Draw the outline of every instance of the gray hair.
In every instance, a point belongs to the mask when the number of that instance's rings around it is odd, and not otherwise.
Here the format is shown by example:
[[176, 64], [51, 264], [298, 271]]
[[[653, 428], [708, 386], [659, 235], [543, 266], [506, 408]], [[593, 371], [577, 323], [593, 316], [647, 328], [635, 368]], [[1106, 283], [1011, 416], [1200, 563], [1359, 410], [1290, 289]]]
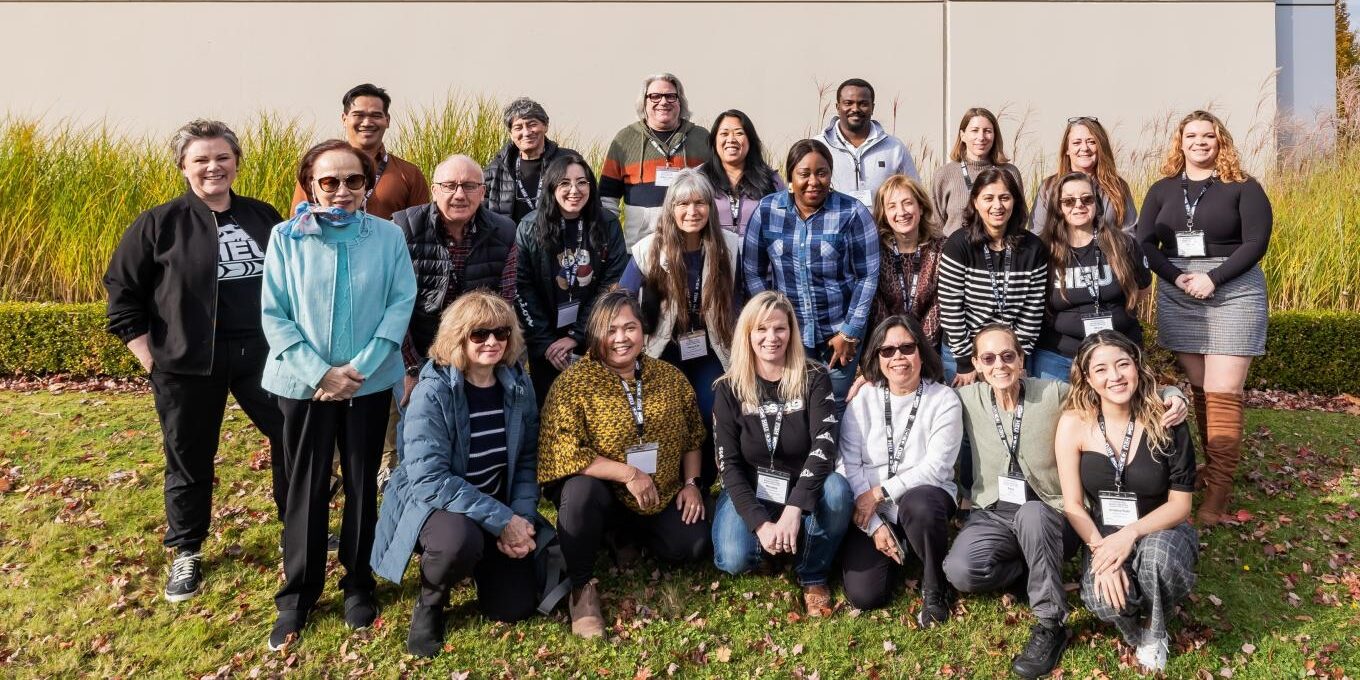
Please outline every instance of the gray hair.
[[[676, 203], [697, 198], [709, 205], [709, 227], [716, 235], [721, 229], [715, 200], [716, 192], [712, 183], [700, 168], [686, 168], [677, 173], [676, 177], [665, 193], [658, 220], [667, 222], [668, 226], [675, 227], [674, 207]], [[659, 225], [654, 231], [660, 231]]]
[[691, 117], [691, 113], [683, 86], [678, 78], [674, 74], [664, 72], [649, 76], [644, 79], [636, 105], [636, 112], [640, 120], [645, 122], [646, 118], [647, 91], [651, 83], [661, 80], [668, 82], [673, 85], [676, 91], [680, 108], [680, 116], [681, 120], [687, 120]]
[[537, 119], [545, 125], [549, 124], [549, 118], [544, 108], [537, 102], [527, 97], [519, 97], [508, 103], [504, 108], [502, 114], [502, 119], [506, 128], [510, 129], [514, 121], [518, 119]]
[[192, 141], [211, 139], [225, 139], [239, 163], [242, 156], [241, 148], [237, 136], [226, 124], [220, 121], [204, 119], [196, 119], [187, 123], [177, 130], [171, 141], [171, 148], [174, 155], [176, 167], [182, 168], [187, 148]]

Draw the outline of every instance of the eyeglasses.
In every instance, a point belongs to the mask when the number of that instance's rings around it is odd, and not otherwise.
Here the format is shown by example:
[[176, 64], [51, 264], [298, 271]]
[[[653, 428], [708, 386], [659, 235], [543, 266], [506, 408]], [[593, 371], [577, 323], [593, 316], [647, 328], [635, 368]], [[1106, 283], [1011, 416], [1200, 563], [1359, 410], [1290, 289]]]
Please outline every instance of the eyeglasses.
[[433, 185], [448, 193], [455, 195], [460, 188], [466, 194], [471, 194], [486, 185], [480, 182], [437, 182]]
[[478, 328], [473, 330], [469, 333], [469, 337], [472, 342], [476, 344], [481, 344], [486, 342], [493, 334], [497, 341], [504, 342], [509, 339], [511, 332], [509, 327], [504, 326], [492, 329], [484, 328]]
[[1092, 122], [1099, 123], [1099, 119], [1094, 116], [1078, 116], [1066, 119], [1068, 124], [1073, 124], [1086, 121]]
[[998, 359], [1004, 364], [1011, 364], [1016, 362], [1018, 358], [1018, 354], [1011, 350], [1005, 350], [998, 354], [989, 352], [981, 354], [978, 358], [981, 363], [986, 366], [992, 366]]
[[344, 186], [352, 191], [357, 191], [365, 189], [368, 183], [368, 178], [362, 174], [353, 174], [346, 177], [342, 180], [336, 177], [330, 176], [319, 177], [315, 179], [318, 186], [324, 193], [331, 194], [337, 192], [343, 181]]
[[679, 97], [678, 93], [650, 93], [646, 95], [647, 100], [652, 103], [658, 103], [664, 100], [665, 102], [674, 103], [678, 101]]
[[1079, 203], [1082, 206], [1090, 206], [1094, 204], [1096, 200], [1094, 196], [1089, 194], [1078, 197], [1064, 197], [1060, 199], [1060, 203], [1063, 208], [1072, 208]]
[[900, 353], [905, 356], [909, 356], [917, 352], [917, 345], [914, 343], [905, 343], [897, 346], [885, 346], [881, 347], [876, 351], [879, 357], [885, 359], [891, 359]]

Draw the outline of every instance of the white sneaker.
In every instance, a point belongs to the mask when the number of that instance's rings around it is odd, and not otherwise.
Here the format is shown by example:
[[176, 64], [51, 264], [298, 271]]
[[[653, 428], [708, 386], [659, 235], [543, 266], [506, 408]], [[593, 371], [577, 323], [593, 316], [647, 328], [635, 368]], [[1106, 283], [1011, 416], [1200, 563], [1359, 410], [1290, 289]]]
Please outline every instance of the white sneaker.
[[1169, 654], [1168, 639], [1153, 637], [1150, 631], [1144, 630], [1142, 641], [1136, 650], [1136, 658], [1141, 668], [1146, 671], [1156, 673], [1165, 671]]

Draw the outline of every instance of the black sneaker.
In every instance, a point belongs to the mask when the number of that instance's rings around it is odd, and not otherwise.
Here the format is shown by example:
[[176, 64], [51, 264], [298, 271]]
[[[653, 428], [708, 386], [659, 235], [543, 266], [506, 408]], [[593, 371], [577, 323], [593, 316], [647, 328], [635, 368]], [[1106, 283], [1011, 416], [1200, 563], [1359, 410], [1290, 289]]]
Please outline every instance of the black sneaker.
[[350, 629], [357, 630], [365, 629], [373, 624], [378, 614], [378, 609], [372, 593], [358, 593], [346, 597], [344, 603], [344, 616], [346, 624]]
[[1030, 680], [1043, 677], [1052, 672], [1061, 659], [1068, 644], [1068, 628], [1060, 622], [1039, 622], [1032, 627], [1030, 638], [1022, 652], [1013, 659], [1011, 668], [1016, 675]]
[[443, 607], [439, 605], [431, 606], [417, 605], [413, 611], [407, 643], [408, 650], [412, 655], [420, 657], [433, 657], [440, 653], [444, 645], [445, 625]]
[[922, 591], [923, 606], [918, 614], [917, 620], [922, 629], [927, 629], [948, 621], [950, 617], [950, 604], [948, 594], [944, 589]]
[[302, 630], [306, 623], [306, 613], [298, 610], [286, 610], [279, 612], [272, 630], [268, 639], [268, 646], [271, 651], [278, 651], [284, 648], [290, 643], [301, 639]]
[[197, 550], [179, 549], [176, 554], [171, 566], [169, 579], [164, 591], [164, 598], [170, 602], [181, 602], [194, 597], [199, 593], [202, 581], [201, 563], [201, 553]]

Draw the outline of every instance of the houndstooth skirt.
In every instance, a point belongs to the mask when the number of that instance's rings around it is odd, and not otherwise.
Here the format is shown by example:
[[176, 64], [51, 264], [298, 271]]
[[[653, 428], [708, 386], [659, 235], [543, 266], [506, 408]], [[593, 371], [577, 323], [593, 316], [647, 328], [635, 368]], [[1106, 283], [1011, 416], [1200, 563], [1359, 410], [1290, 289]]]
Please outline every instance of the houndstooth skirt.
[[[1261, 356], [1265, 354], [1266, 331], [1268, 311], [1265, 277], [1258, 264], [1241, 275], [1217, 287], [1212, 297], [1204, 301], [1190, 297], [1174, 285], [1160, 280], [1157, 286], [1157, 318], [1158, 344], [1174, 352], [1201, 354], [1247, 356]], [[1226, 258], [1173, 258], [1171, 262], [1187, 273], [1205, 273], [1220, 265]]]

